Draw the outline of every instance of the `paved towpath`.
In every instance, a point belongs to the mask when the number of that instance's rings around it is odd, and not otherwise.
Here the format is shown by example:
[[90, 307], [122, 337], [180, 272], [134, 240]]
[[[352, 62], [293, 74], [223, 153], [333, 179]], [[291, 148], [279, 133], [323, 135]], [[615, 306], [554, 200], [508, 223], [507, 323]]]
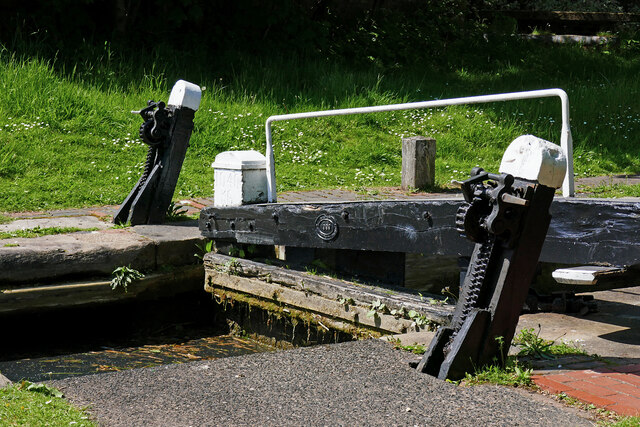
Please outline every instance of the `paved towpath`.
[[581, 412], [558, 404], [551, 400], [542, 400], [535, 393], [493, 386], [461, 387], [418, 373], [407, 364], [412, 354], [394, 348], [380, 339], [284, 351], [102, 374], [55, 381], [51, 384], [60, 388], [72, 402], [78, 405], [90, 405], [90, 411], [100, 424], [111, 426], [152, 425], [178, 426], [241, 425], [304, 425], [465, 426], [469, 425], [504, 426], [572, 426], [593, 425]]

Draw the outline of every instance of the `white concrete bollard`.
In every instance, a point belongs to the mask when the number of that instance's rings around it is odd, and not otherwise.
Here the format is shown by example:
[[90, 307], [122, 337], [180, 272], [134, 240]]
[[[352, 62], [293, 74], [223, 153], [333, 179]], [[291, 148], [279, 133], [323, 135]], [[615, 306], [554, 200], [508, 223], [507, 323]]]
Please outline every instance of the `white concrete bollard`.
[[248, 204], [267, 203], [266, 157], [257, 151], [250, 150], [248, 151], [228, 151], [220, 153], [216, 156], [215, 161], [212, 165], [214, 169], [214, 207], [239, 206]]
[[567, 167], [567, 158], [562, 148], [555, 144], [532, 135], [524, 135], [515, 139], [508, 147], [503, 156], [499, 171], [501, 173], [506, 173], [525, 180], [537, 181], [541, 184], [553, 188], [560, 188], [564, 180]]

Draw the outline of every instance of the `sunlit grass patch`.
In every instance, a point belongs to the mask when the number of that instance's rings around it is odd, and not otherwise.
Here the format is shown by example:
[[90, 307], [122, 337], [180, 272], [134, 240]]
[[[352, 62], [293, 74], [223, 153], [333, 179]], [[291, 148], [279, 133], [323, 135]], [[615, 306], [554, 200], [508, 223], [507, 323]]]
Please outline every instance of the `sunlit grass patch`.
[[593, 197], [613, 198], [624, 197], [640, 197], [640, 185], [630, 185], [615, 183], [611, 184], [601, 184], [590, 187], [582, 187], [580, 191], [584, 192]]
[[[562, 86], [570, 97], [577, 177], [640, 172], [640, 145], [636, 141], [640, 123], [640, 109], [633, 94], [640, 92], [640, 81], [634, 78], [640, 66], [635, 58], [573, 46], [541, 46], [520, 42], [495, 52], [489, 46], [483, 63], [475, 52], [460, 60], [465, 66], [451, 65], [449, 71], [422, 66], [366, 67], [320, 58], [253, 57], [238, 55], [223, 67], [213, 68], [198, 58], [182, 61], [186, 54], [175, 51], [174, 61], [160, 63], [158, 52], [129, 57], [121, 52], [111, 52], [118, 61], [106, 61], [100, 48], [93, 57], [89, 47], [85, 59], [72, 65], [0, 52], [0, 94], [0, 211], [40, 210], [121, 203], [140, 176], [147, 148], [137, 136], [141, 118], [129, 112], [145, 106], [148, 99], [167, 100], [174, 80], [186, 74], [200, 77], [191, 79], [205, 89], [187, 154], [175, 193], [176, 198], [213, 196], [213, 160], [220, 151], [252, 149], [265, 152], [265, 120], [271, 115], [307, 111], [379, 105]], [[559, 144], [561, 119], [557, 98], [278, 122], [272, 128], [278, 191], [331, 188], [355, 189], [401, 185], [401, 138], [420, 135], [437, 139], [436, 188], [447, 188], [452, 180], [464, 179], [475, 165], [496, 172], [505, 147], [520, 134], [533, 134]]]
[[465, 385], [471, 385], [492, 384], [517, 387], [533, 386], [532, 376], [533, 372], [531, 368], [525, 368], [519, 365], [516, 358], [509, 357], [504, 368], [497, 365], [489, 365], [480, 369], [473, 373], [467, 373], [461, 383]]
[[0, 232], [0, 240], [12, 238], [35, 238], [49, 235], [66, 234], [81, 231], [92, 231], [99, 230], [96, 228], [91, 228], [83, 229], [75, 227], [50, 227], [46, 228], [36, 227], [35, 228], [18, 230], [6, 232]]
[[62, 398], [62, 394], [57, 390], [44, 385], [23, 382], [0, 389], [0, 419], [2, 425], [56, 426], [70, 425], [87, 427], [95, 425], [85, 412], [72, 406]]

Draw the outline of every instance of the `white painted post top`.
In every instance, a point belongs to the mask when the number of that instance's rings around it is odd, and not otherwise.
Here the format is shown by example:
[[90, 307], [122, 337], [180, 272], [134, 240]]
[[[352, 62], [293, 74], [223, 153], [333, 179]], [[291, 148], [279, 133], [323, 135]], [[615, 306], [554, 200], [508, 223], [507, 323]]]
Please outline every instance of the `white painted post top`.
[[248, 150], [244, 151], [228, 151], [219, 153], [216, 157], [214, 162], [211, 166], [216, 169], [245, 170], [266, 169], [266, 157], [260, 152], [252, 150]]
[[553, 188], [558, 188], [562, 187], [567, 168], [567, 159], [562, 148], [555, 144], [532, 135], [522, 135], [514, 140], [505, 151], [499, 170], [500, 173], [507, 173], [519, 178], [538, 182], [543, 185]]
[[168, 101], [168, 105], [172, 105], [178, 107], [185, 107], [197, 111], [199, 107], [201, 99], [201, 90], [198, 85], [182, 80], [178, 80], [174, 85]]

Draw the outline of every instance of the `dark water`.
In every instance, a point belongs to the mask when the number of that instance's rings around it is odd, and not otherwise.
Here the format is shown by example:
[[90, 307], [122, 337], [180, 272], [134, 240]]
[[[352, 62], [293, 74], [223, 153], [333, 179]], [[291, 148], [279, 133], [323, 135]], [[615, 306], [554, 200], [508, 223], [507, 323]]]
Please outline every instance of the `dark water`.
[[85, 308], [45, 311], [19, 316], [5, 316], [0, 319], [2, 327], [2, 346], [0, 352], [0, 373], [13, 381], [25, 379], [33, 382], [120, 370], [227, 357], [274, 350], [273, 348], [251, 340], [227, 335], [228, 329], [221, 308], [211, 300], [209, 296], [198, 293], [165, 300], [109, 305]]

